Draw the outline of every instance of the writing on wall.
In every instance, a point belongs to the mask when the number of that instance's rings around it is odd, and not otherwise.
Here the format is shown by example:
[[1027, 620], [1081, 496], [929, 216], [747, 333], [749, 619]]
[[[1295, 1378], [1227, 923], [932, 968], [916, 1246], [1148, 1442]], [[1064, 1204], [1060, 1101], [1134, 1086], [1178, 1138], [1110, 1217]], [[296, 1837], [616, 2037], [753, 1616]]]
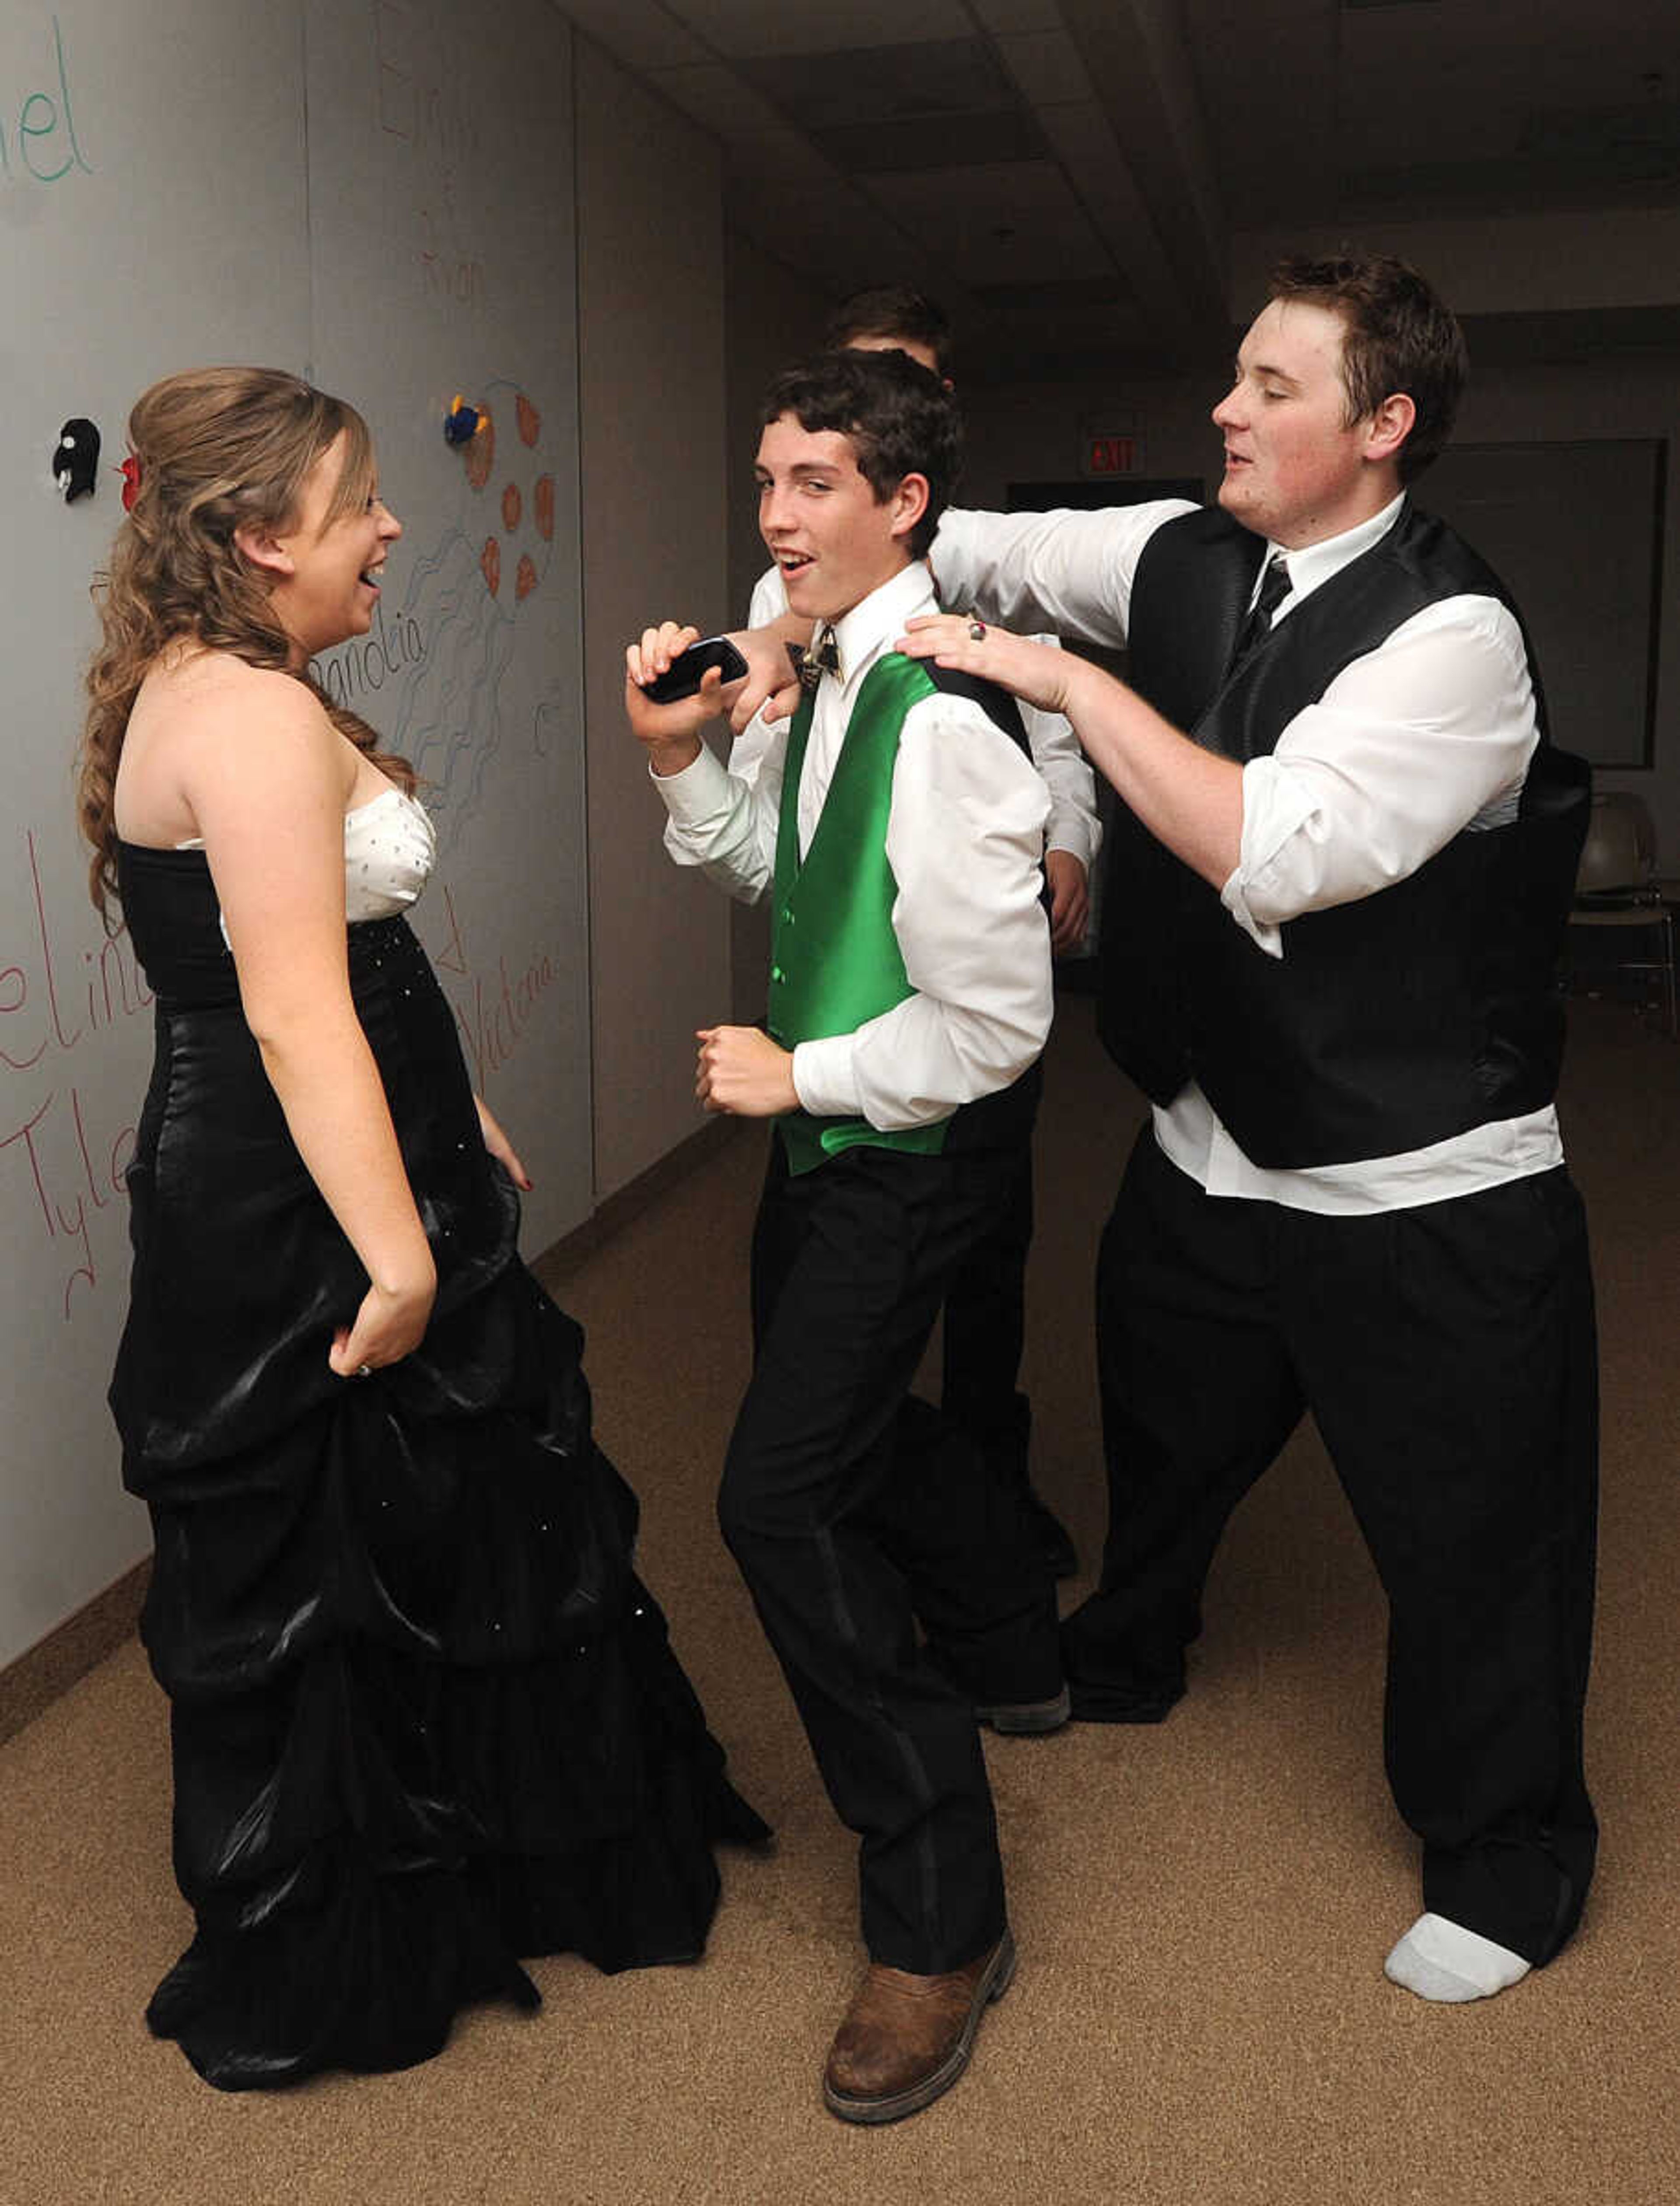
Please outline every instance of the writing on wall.
[[21, 938], [0, 943], [0, 1211], [69, 1321], [80, 1292], [92, 1291], [117, 1266], [127, 1246], [127, 1206], [122, 1178], [134, 1148], [139, 1095], [110, 1082], [100, 1043], [112, 1030], [148, 1013], [152, 1000], [125, 932], [106, 936], [90, 907], [86, 929], [69, 934], [53, 922], [44, 892], [39, 840], [30, 827], [7, 857], [24, 874], [26, 921]]
[[444, 886], [440, 892], [446, 931], [432, 955], [457, 1022], [474, 1088], [481, 1094], [487, 1094], [491, 1076], [515, 1053], [556, 975], [551, 957], [545, 951], [533, 951], [521, 967], [516, 956], [511, 974], [506, 953], [498, 956], [495, 976], [488, 976], [473, 964], [450, 891]]
[[419, 620], [407, 610], [387, 619], [383, 601], [377, 606], [373, 627], [367, 636], [355, 639], [320, 656], [315, 670], [322, 686], [337, 704], [359, 710], [358, 702], [400, 677], [405, 669], [419, 667], [426, 657], [426, 641]]
[[[40, 843], [32, 827], [14, 854], [26, 877], [30, 921], [23, 937], [0, 944], [0, 1220], [68, 1322], [84, 1295], [126, 1275], [128, 1201], [123, 1177], [134, 1152], [143, 1074], [112, 1082], [101, 1042], [112, 1030], [150, 1014], [153, 1000], [125, 931], [105, 936], [95, 915], [80, 933], [55, 923], [42, 889]], [[443, 924], [433, 957], [458, 1025], [475, 1088], [482, 1094], [521, 1046], [557, 976], [547, 951], [497, 955], [493, 970], [475, 963], [449, 889], [434, 888]]]
[[0, 85], [0, 182], [23, 185], [56, 185], [77, 173], [93, 174], [78, 134], [65, 41], [57, 16], [43, 19], [42, 53], [37, 68], [19, 83]]
[[415, 254], [424, 294], [460, 305], [482, 306], [488, 290], [484, 261], [470, 240], [460, 206], [460, 178], [480, 151], [480, 132], [454, 77], [442, 63], [460, 29], [440, 23], [423, 0], [369, 0], [375, 51], [375, 117], [380, 131], [408, 148], [414, 201]]
[[[541, 409], [521, 386], [492, 377], [474, 392], [488, 426], [467, 449], [472, 467], [447, 454], [456, 509], [426, 544], [407, 535], [391, 549], [384, 590], [370, 633], [319, 654], [316, 676], [334, 701], [363, 715], [416, 770], [446, 858], [452, 856], [464, 828], [484, 808], [504, 742], [515, 733], [524, 715], [503, 708], [503, 683], [513, 673], [516, 689], [529, 661], [516, 668], [522, 630], [545, 617], [542, 589], [556, 554], [557, 478], [554, 434]], [[540, 703], [532, 727], [532, 748], [541, 752], [550, 714]]]

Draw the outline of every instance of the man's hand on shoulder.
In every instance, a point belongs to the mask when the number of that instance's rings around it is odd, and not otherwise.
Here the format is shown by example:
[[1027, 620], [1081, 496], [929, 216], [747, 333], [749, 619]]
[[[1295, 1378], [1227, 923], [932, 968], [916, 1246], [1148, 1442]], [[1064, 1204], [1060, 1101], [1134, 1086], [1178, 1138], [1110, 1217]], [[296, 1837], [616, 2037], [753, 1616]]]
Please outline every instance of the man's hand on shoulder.
[[800, 1107], [792, 1073], [793, 1056], [757, 1027], [722, 1026], [698, 1031], [696, 1095], [708, 1112], [763, 1118], [777, 1116]]
[[1069, 689], [1080, 662], [1055, 645], [1022, 637], [971, 615], [942, 614], [912, 617], [894, 647], [909, 657], [933, 660], [942, 667], [965, 671], [997, 684], [1030, 706], [1069, 716]]

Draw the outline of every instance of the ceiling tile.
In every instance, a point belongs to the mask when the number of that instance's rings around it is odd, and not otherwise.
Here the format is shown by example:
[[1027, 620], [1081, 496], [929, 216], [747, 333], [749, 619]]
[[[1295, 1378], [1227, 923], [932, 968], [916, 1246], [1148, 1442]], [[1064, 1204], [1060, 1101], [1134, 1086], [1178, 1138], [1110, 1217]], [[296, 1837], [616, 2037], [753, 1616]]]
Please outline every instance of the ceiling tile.
[[628, 68], [637, 69], [660, 68], [706, 60], [706, 50], [656, 0], [565, 0], [563, 15]]
[[741, 74], [804, 128], [811, 131], [997, 112], [1016, 104], [1008, 80], [985, 42], [969, 38], [849, 49], [843, 52], [744, 58], [736, 63]]
[[726, 148], [726, 171], [732, 182], [744, 184], [775, 198], [799, 194], [804, 203], [828, 200], [855, 210], [867, 204], [854, 185], [841, 178], [807, 140], [790, 132], [779, 138], [766, 137], [736, 140]]
[[1063, 20], [1056, 0], [970, 0], [971, 12], [987, 31], [999, 38], [1022, 33], [1060, 29]]
[[812, 133], [813, 143], [844, 173], [858, 175], [899, 173], [921, 170], [1045, 160], [1047, 152], [1043, 134], [1030, 113], [1012, 108], [1003, 112], [924, 119], [890, 127], [871, 125]]
[[1078, 179], [1078, 198], [1099, 219], [1120, 215], [1129, 223], [1144, 213], [1136, 182], [1123, 158], [1105, 111], [1093, 101], [1061, 104], [1045, 110], [1041, 121], [1063, 174]]
[[957, 279], [965, 284], [1033, 280], [1051, 271], [1063, 277], [1105, 274], [1114, 265], [1058, 168], [1047, 163], [947, 170], [878, 179], [869, 186], [870, 193], [910, 232], [948, 262]]
[[[1324, 233], [1382, 239], [1427, 223], [1431, 268], [1492, 213], [1531, 209], [1554, 242], [1558, 224], [1603, 227], [1606, 208], [1680, 209], [1680, 6], [1676, 0], [1474, 0], [1474, 4], [1364, 4], [1364, 0], [552, 0], [555, 5], [724, 143], [730, 223], [836, 296], [865, 281], [913, 281], [950, 301], [964, 330], [997, 331], [999, 355], [1113, 358], [1154, 346], [1158, 368], [1189, 356], [1225, 312], [1250, 232], [1290, 241]], [[1655, 269], [1606, 272], [1601, 303], [1680, 295], [1671, 253]], [[1600, 256], [1594, 246], [1555, 254], [1559, 304], [1590, 304]], [[1186, 164], [1208, 174], [1205, 201], [1183, 189]], [[1157, 36], [1172, 48], [1173, 69], [1157, 67]], [[1517, 274], [1510, 295], [1526, 303], [1531, 279]]]
[[647, 81], [725, 144], [784, 138], [791, 129], [785, 117], [724, 63], [711, 60], [701, 64], [647, 72]]
[[726, 212], [731, 226], [760, 247], [799, 269], [808, 280], [835, 300], [867, 284], [891, 281], [911, 282], [946, 295], [935, 262], [884, 212], [848, 192], [819, 191], [797, 182], [767, 189], [760, 182], [730, 177], [726, 194]]
[[997, 42], [999, 57], [1024, 98], [1039, 105], [1090, 100], [1095, 96], [1090, 78], [1071, 40], [1063, 32], [1004, 37]]
[[[1586, 151], [1603, 115], [1672, 103], [1680, 86], [1680, 11], [1672, 0], [1477, 0], [1477, 5], [1326, 7], [1321, 0], [1183, 0], [1184, 19], [1226, 202], [1247, 224], [1331, 223], [1360, 219], [1374, 208], [1421, 216], [1485, 208], [1611, 204], [1643, 192], [1651, 204], [1680, 200], [1680, 175], [1630, 149]], [[1534, 116], [1549, 112], [1580, 116], [1576, 155], [1561, 148], [1543, 158], [1531, 144]], [[1288, 85], [1288, 101], [1254, 98], [1255, 86]]]
[[845, 0], [838, 6], [831, 0], [668, 0], [669, 12], [715, 50], [730, 58], [822, 52], [836, 49], [970, 37], [974, 27], [961, 0]]
[[1052, 311], [1081, 316], [1106, 314], [1105, 311], [1132, 301], [1131, 289], [1122, 276], [1117, 272], [1101, 276], [1071, 277], [1052, 275], [1008, 283], [977, 283], [971, 287], [975, 300], [984, 306], [1010, 312], [1028, 312], [1040, 314]]

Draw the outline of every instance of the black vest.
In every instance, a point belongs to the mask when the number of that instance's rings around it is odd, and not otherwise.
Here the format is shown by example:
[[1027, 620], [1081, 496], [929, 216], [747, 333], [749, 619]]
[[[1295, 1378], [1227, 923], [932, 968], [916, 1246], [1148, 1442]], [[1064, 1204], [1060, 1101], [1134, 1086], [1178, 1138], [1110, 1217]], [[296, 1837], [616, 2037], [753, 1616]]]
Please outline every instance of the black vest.
[[[1099, 1024], [1109, 1051], [1155, 1103], [1167, 1104], [1193, 1076], [1246, 1155], [1264, 1168], [1341, 1164], [1406, 1152], [1545, 1105], [1554, 1097], [1564, 1030], [1556, 973], [1590, 800], [1587, 765], [1550, 744], [1533, 650], [1528, 648], [1540, 731], [1515, 820], [1498, 829], [1461, 832], [1411, 876], [1379, 892], [1285, 922], [1281, 960], [1260, 951], [1206, 884], [1120, 807], [1106, 850]], [[1283, 730], [1345, 667], [1432, 602], [1465, 593], [1496, 598], [1521, 619], [1498, 579], [1459, 538], [1409, 504], [1389, 534], [1296, 607], [1227, 682], [1224, 671], [1266, 546], [1215, 508], [1181, 516], [1152, 536], [1139, 563], [1130, 607], [1130, 680], [1159, 712], [1206, 748], [1240, 763], [1271, 753]]]
[[[949, 1123], [944, 1153], [947, 1154], [1026, 1146], [1030, 1142], [1042, 1088], [1042, 1058], [1034, 1060], [1010, 1085], [959, 1107]], [[958, 670], [942, 668], [931, 660], [921, 663], [938, 689], [962, 697], [978, 707], [1032, 764], [1031, 746], [1016, 699], [994, 685]], [[1047, 885], [1042, 897], [1048, 911]]]

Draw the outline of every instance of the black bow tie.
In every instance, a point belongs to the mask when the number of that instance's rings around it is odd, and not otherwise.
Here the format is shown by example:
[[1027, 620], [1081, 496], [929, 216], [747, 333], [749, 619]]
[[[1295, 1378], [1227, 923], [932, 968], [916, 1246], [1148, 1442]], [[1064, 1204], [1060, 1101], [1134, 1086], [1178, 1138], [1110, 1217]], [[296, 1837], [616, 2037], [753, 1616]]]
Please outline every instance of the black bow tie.
[[805, 647], [790, 642], [786, 648], [802, 690], [814, 692], [823, 673], [829, 673], [839, 678], [840, 660], [836, 635], [832, 626], [825, 626], [818, 634], [813, 645]]

